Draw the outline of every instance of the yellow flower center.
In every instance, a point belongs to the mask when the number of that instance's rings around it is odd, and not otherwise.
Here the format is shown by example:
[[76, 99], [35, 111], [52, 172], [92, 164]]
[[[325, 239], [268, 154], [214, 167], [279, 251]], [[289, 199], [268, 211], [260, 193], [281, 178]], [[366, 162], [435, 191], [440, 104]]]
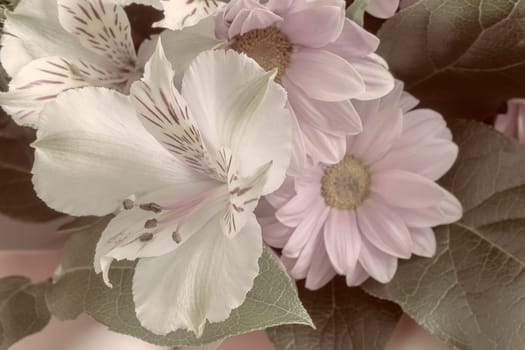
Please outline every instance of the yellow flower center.
[[333, 208], [351, 210], [359, 207], [368, 196], [370, 187], [370, 174], [368, 168], [359, 160], [350, 155], [346, 155], [339, 163], [332, 165], [326, 167], [321, 182], [321, 193], [327, 205]]
[[266, 72], [278, 67], [278, 72], [275, 80], [280, 83], [283, 75], [291, 60], [291, 56], [293, 51], [293, 45], [284, 33], [274, 26], [265, 28], [252, 30], [242, 35], [236, 36], [231, 46], [235, 51], [243, 53], [255, 60]]

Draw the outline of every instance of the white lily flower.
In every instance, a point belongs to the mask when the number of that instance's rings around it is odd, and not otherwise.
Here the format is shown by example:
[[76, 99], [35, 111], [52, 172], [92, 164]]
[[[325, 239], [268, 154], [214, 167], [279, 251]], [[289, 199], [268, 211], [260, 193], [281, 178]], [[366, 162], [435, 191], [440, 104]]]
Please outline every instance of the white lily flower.
[[4, 28], [5, 33], [2, 37], [1, 61], [11, 79], [8, 92], [0, 94], [0, 103], [18, 124], [39, 127], [39, 114], [45, 103], [55, 98], [60, 93], [68, 89], [89, 86], [103, 86], [127, 93], [132, 82], [141, 77], [144, 65], [154, 50], [154, 43], [150, 40], [146, 40], [136, 53], [132, 39], [130, 24], [124, 9], [113, 0], [22, 0], [13, 12], [8, 12]]
[[291, 156], [291, 120], [284, 90], [273, 81], [276, 71], [266, 72], [247, 56], [220, 50], [201, 53], [188, 68], [179, 94], [173, 83], [174, 72], [160, 45], [146, 67], [143, 79], [132, 84], [130, 98], [109, 89], [90, 87], [66, 91], [44, 107], [35, 145], [34, 183], [37, 194], [53, 208], [72, 215], [105, 215], [121, 209], [102, 234], [96, 250], [95, 267], [109, 285], [108, 271], [112, 260], [139, 259], [134, 276], [133, 291], [137, 315], [143, 326], [160, 335], [182, 328], [191, 330], [198, 336], [202, 334], [206, 321], [217, 322], [227, 319], [231, 311], [242, 304], [259, 271], [258, 260], [262, 253], [261, 230], [253, 211], [260, 197], [277, 189], [283, 181]]

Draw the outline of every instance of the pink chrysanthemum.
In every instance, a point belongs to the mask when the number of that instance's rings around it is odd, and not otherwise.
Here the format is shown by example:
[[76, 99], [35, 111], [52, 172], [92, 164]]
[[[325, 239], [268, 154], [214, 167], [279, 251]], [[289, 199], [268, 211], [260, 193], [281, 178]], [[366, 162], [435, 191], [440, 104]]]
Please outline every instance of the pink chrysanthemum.
[[345, 275], [348, 286], [358, 285], [370, 277], [384, 283], [390, 281], [396, 271], [398, 258], [408, 259], [413, 254], [429, 257], [435, 253], [436, 243], [432, 227], [453, 222], [462, 216], [462, 208], [457, 199], [435, 183], [454, 163], [458, 150], [442, 117], [434, 111], [423, 109], [409, 111], [418, 103], [410, 96], [402, 93], [402, 87], [398, 86], [393, 92], [381, 99], [355, 105], [363, 119], [363, 133], [348, 137], [347, 153], [336, 165], [316, 164], [299, 176], [288, 179], [277, 192], [267, 197], [268, 204], [259, 209], [265, 239], [268, 244], [282, 249], [283, 261], [295, 279], [306, 279], [306, 286], [311, 289], [320, 288], [338, 274]]
[[373, 54], [379, 43], [378, 39], [355, 23], [345, 18], [345, 0], [270, 0], [265, 4], [252, 0], [236, 0], [230, 2], [217, 16], [216, 37], [227, 42], [226, 47], [245, 53], [267, 70], [278, 68], [277, 80], [287, 90], [290, 104], [295, 115], [294, 152], [293, 168], [300, 169], [304, 164], [307, 154], [315, 159], [328, 163], [334, 163], [345, 154], [345, 135], [359, 133], [363, 127], [351, 99], [367, 100], [379, 98], [392, 90], [394, 82], [383, 60]]
[[507, 112], [504, 114], [499, 114], [496, 118], [494, 126], [499, 131], [517, 139], [520, 143], [525, 144], [525, 99], [510, 99], [507, 104]]

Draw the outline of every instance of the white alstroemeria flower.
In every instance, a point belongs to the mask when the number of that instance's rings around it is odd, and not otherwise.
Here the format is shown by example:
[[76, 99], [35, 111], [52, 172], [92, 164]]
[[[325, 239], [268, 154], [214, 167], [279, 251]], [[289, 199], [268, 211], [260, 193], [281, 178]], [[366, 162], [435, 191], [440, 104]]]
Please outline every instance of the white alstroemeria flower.
[[112, 0], [123, 6], [124, 6], [134, 3], [151, 6], [164, 12], [164, 19], [154, 24], [158, 27], [168, 28], [174, 30], [180, 30], [184, 28], [193, 26], [209, 16], [213, 16], [229, 0]]
[[260, 197], [277, 189], [283, 181], [291, 156], [291, 119], [284, 90], [273, 81], [276, 71], [266, 72], [247, 56], [220, 50], [201, 53], [187, 69], [180, 94], [173, 84], [174, 73], [160, 45], [146, 67], [143, 79], [133, 84], [130, 97], [104, 88], [89, 87], [66, 91], [44, 107], [35, 145], [34, 185], [39, 196], [54, 209], [73, 215], [105, 215], [120, 210], [100, 237], [95, 258], [95, 267], [109, 285], [108, 271], [113, 260], [139, 259], [133, 282], [133, 291], [137, 315], [143, 326], [160, 335], [182, 328], [201, 334], [206, 321], [217, 322], [225, 320], [233, 309], [242, 304], [259, 270], [258, 260], [262, 253], [261, 230], [253, 211]]
[[186, 27], [194, 26], [202, 20], [210, 16], [215, 15], [218, 10], [224, 5], [227, 0], [193, 0], [189, 1], [185, 0], [165, 0], [167, 1], [160, 1], [164, 11], [164, 19], [157, 23], [158, 26], [174, 30], [180, 30]]
[[8, 74], [12, 79], [9, 85], [9, 92], [0, 94], [0, 103], [18, 124], [38, 127], [39, 114], [45, 103], [53, 99], [61, 92], [73, 88], [88, 86], [103, 86], [127, 93], [132, 82], [141, 77], [144, 65], [153, 52], [154, 47], [151, 40], [145, 41], [136, 53], [132, 39], [130, 24], [124, 9], [113, 0], [22, 0], [13, 12], [8, 12], [4, 28], [6, 34], [2, 36], [1, 60]]

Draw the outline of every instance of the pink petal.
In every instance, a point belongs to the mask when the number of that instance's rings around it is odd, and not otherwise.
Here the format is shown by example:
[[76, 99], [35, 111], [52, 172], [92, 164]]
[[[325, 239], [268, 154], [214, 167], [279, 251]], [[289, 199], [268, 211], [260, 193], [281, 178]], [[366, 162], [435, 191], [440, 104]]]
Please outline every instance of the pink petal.
[[282, 22], [282, 18], [274, 13], [268, 10], [261, 8], [255, 8], [250, 11], [243, 24], [240, 33], [242, 35], [252, 30], [257, 29], [262, 29], [276, 24]]
[[503, 114], [499, 114], [496, 118], [494, 125], [495, 129], [502, 133], [512, 136], [516, 134], [516, 125], [512, 116]]
[[279, 189], [271, 194], [267, 195], [265, 198], [274, 208], [278, 208], [282, 206], [286, 203], [293, 197], [296, 195], [293, 178], [291, 177], [287, 177]]
[[360, 231], [362, 236], [366, 237], [366, 240], [382, 251], [390, 255], [402, 258], [409, 258], [411, 255], [412, 242], [409, 230], [403, 221], [387, 206], [381, 204], [369, 198], [361, 207], [357, 209], [357, 219]]
[[436, 240], [434, 232], [431, 228], [410, 228], [413, 244], [412, 250], [414, 254], [428, 258], [433, 257], [436, 251]]
[[315, 259], [312, 260], [311, 265], [306, 277], [306, 281], [305, 285], [307, 289], [316, 290], [322, 287], [330, 281], [336, 276], [336, 272], [332, 266], [329, 258], [326, 252], [326, 249], [323, 240], [317, 245], [317, 248], [314, 254]]
[[354, 270], [346, 274], [346, 284], [350, 287], [358, 286], [360, 285], [367, 280], [370, 276], [362, 266], [359, 262], [357, 264], [354, 269]]
[[337, 39], [342, 31], [344, 22], [344, 8], [336, 6], [312, 6], [303, 10], [291, 13], [285, 16], [281, 29], [289, 38], [294, 44], [312, 48], [320, 48]]
[[381, 61], [376, 59], [374, 55], [372, 55], [367, 57], [358, 59], [354, 59], [350, 62], [358, 72], [365, 83], [365, 92], [357, 97], [359, 100], [368, 100], [382, 97], [389, 93], [394, 87], [394, 79], [392, 75]]
[[243, 8], [236, 15], [230, 25], [228, 29], [228, 38], [231, 39], [235, 37], [240, 34], [247, 18], [249, 17], [250, 11], [249, 9]]
[[[371, 102], [367, 110], [365, 115], [361, 114], [363, 125], [363, 132], [355, 138], [351, 149], [348, 149], [349, 153], [359, 155], [362, 161], [370, 164], [384, 156], [391, 148], [394, 143], [398, 140], [401, 135], [403, 122], [403, 116], [400, 109], [396, 106], [391, 106], [388, 108], [383, 108], [375, 102]], [[375, 107], [380, 108], [375, 111], [370, 108]], [[357, 108], [358, 112], [361, 112], [362, 108]], [[358, 104], [362, 106], [369, 103]]]
[[452, 141], [452, 136], [443, 117], [435, 111], [428, 109], [417, 109], [405, 114], [403, 124], [403, 137], [399, 139], [398, 145], [413, 144], [429, 138], [442, 138], [449, 141]]
[[399, 170], [387, 170], [389, 171], [378, 172], [373, 174], [371, 184], [371, 192], [377, 195], [388, 204], [396, 208], [423, 208], [432, 206], [437, 204], [445, 198], [445, 191], [437, 184], [433, 181], [417, 174]]
[[273, 12], [281, 16], [281, 15], [286, 14], [295, 1], [296, 0], [269, 0], [265, 6]]
[[401, 98], [400, 102], [400, 106], [405, 114], [414, 108], [419, 104], [419, 100], [409, 93], [407, 92], [403, 92]]
[[399, 0], [369, 0], [369, 2], [366, 10], [373, 16], [379, 18], [388, 18], [393, 16], [399, 6]]
[[359, 260], [362, 266], [367, 273], [376, 280], [382, 283], [388, 283], [393, 277], [397, 269], [398, 260], [397, 258], [387, 254], [378, 249], [372, 244], [363, 238], [363, 243], [361, 249], [360, 258]]
[[311, 210], [312, 204], [323, 200], [322, 199], [320, 193], [320, 186], [316, 186], [314, 185], [307, 189], [299, 192], [285, 204], [277, 210], [276, 215], [277, 218], [280, 222], [289, 227], [298, 227], [304, 219], [307, 212]]
[[381, 172], [390, 169], [398, 169], [418, 174], [432, 180], [436, 180], [443, 176], [451, 167], [454, 163], [457, 157], [458, 151], [457, 145], [449, 141], [437, 139], [428, 139], [430, 140], [412, 144], [401, 148], [395, 148], [386, 156], [371, 167], [373, 172]]
[[351, 61], [357, 57], [365, 57], [376, 51], [379, 45], [379, 40], [374, 34], [370, 33], [353, 21], [349, 19], [346, 19], [341, 34], [336, 41], [325, 46], [324, 49], [328, 50], [340, 56], [349, 61]]
[[343, 158], [346, 153], [346, 138], [343, 136], [336, 136], [324, 133], [303, 123], [301, 129], [304, 136], [305, 150], [306, 154], [313, 158], [315, 161], [319, 161], [328, 164], [334, 164], [339, 162]]
[[323, 201], [319, 201], [316, 203], [312, 204], [310, 209], [296, 228], [290, 239], [287, 243], [283, 250], [283, 255], [292, 258], [297, 258], [303, 253], [303, 249], [312, 237], [320, 234], [322, 225], [325, 221], [328, 214], [329, 210]]
[[261, 226], [264, 241], [269, 245], [273, 247], [282, 248], [286, 243], [293, 232], [292, 228], [287, 227], [279, 222], [275, 216], [275, 209], [265, 198], [261, 198], [255, 212], [258, 221]]
[[[296, 278], [305, 278], [314, 260], [320, 258], [315, 254], [316, 250], [322, 243], [323, 238], [322, 235], [322, 229], [324, 225], [328, 210], [327, 208], [321, 218], [309, 226], [304, 228], [306, 231], [310, 231], [310, 234], [302, 250], [298, 256], [295, 266], [291, 271], [292, 276]], [[289, 245], [286, 245], [283, 251], [283, 254], [290, 256], [287, 249]]]
[[462, 216], [462, 207], [459, 201], [451, 194], [444, 190], [443, 190], [443, 197], [440, 202], [432, 206], [424, 208], [396, 208], [396, 212], [409, 227], [415, 227], [419, 228], [430, 227], [434, 227], [439, 225], [452, 223], [458, 221]]
[[355, 269], [359, 255], [361, 243], [360, 233], [358, 228], [354, 211], [331, 209], [324, 228], [324, 243], [331, 262], [338, 274], [346, 274], [351, 272]]
[[301, 122], [305, 122], [318, 129], [331, 134], [341, 136], [357, 134], [362, 131], [362, 124], [360, 118], [351, 101], [346, 100], [335, 102], [327, 102], [311, 99], [298, 86], [284, 76], [283, 85], [287, 91], [290, 103]]
[[293, 54], [291, 62], [286, 71], [286, 75], [293, 83], [299, 87], [311, 98], [324, 101], [341, 101], [358, 96], [365, 91], [365, 85], [363, 79], [352, 65], [340, 57], [326, 50], [301, 48], [300, 50]]
[[291, 120], [292, 128], [292, 144], [293, 148], [292, 155], [290, 162], [290, 166], [288, 172], [289, 175], [295, 175], [300, 174], [303, 170], [307, 161], [305, 147], [304, 136], [299, 126], [299, 122], [295, 113], [292, 107], [288, 106], [292, 116]]

